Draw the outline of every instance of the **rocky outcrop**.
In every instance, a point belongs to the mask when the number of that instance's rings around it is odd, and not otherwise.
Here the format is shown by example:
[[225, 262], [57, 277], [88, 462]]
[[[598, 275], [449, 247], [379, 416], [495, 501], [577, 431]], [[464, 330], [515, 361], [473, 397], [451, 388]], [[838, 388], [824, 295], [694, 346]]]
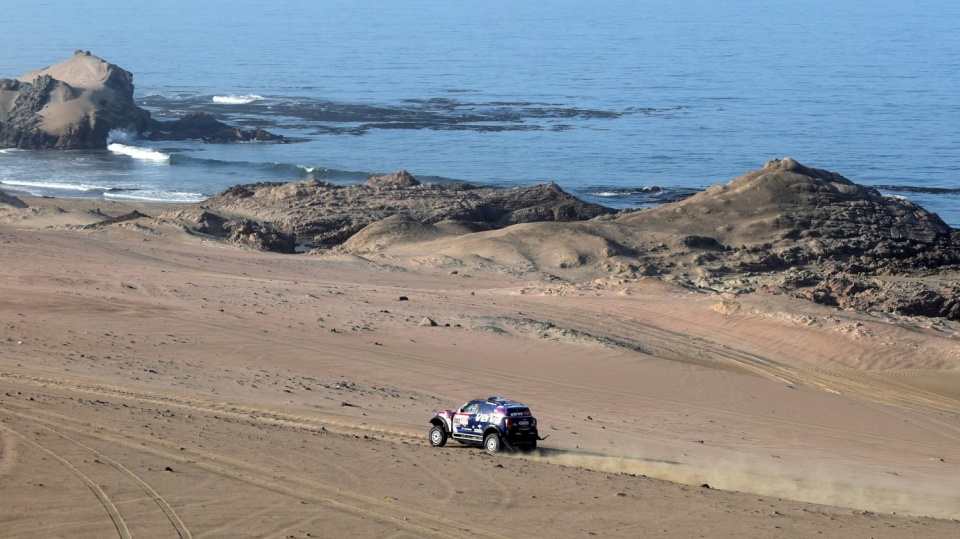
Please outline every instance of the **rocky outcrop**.
[[296, 248], [296, 239], [293, 235], [276, 230], [270, 226], [246, 219], [242, 219], [236, 222], [224, 222], [224, 229], [228, 234], [228, 241], [263, 251], [269, 251], [281, 253], [294, 253]]
[[134, 89], [132, 73], [84, 51], [76, 51], [73, 57], [57, 65], [28, 73], [17, 79], [0, 79], [0, 148], [11, 147], [26, 149], [77, 149], [106, 147], [109, 133], [115, 129], [140, 134], [155, 130], [154, 139], [165, 140], [201, 139], [208, 142], [259, 141], [282, 141], [284, 137], [271, 134], [261, 129], [242, 129], [229, 126], [203, 113], [190, 114], [178, 121], [162, 122], [153, 120], [148, 112], [137, 106], [133, 99]]
[[[806, 167], [790, 159], [776, 160], [725, 185], [717, 185], [687, 199], [646, 210], [620, 213], [575, 199], [553, 183], [514, 189], [486, 189], [464, 184], [422, 184], [405, 172], [371, 178], [365, 185], [339, 186], [312, 180], [293, 183], [266, 183], [236, 186], [204, 202], [209, 211], [269, 224], [279, 231], [323, 246], [341, 245], [349, 252], [367, 252], [431, 241], [448, 256], [487, 251], [554, 274], [567, 274], [574, 279], [594, 279], [605, 274], [620, 280], [654, 275], [698, 289], [738, 294], [759, 291], [792, 296], [835, 307], [960, 320], [960, 233], [926, 210], [901, 198], [888, 197], [833, 172]], [[450, 239], [478, 231], [492, 231], [457, 242]], [[519, 223], [539, 223], [521, 228], [506, 228]]]
[[0, 190], [0, 209], [8, 208], [11, 209], [20, 209], [28, 207], [28, 205], [18, 198], [14, 196], [8, 194]]
[[[724, 185], [714, 186], [685, 200], [621, 216], [615, 222], [651, 232], [686, 238], [699, 236], [700, 242], [686, 243], [690, 250], [665, 249], [661, 257], [647, 253], [644, 261], [666, 269], [662, 271], [701, 288], [740, 292], [758, 289], [805, 298], [826, 305], [903, 314], [960, 319], [960, 288], [933, 279], [928, 283], [918, 282], [917, 277], [954, 274], [960, 266], [960, 232], [949, 227], [935, 214], [901, 198], [886, 197], [870, 187], [859, 185], [833, 172], [806, 167], [788, 158], [769, 162], [762, 169], [748, 173]], [[675, 269], [689, 263], [686, 270]], [[706, 248], [706, 239], [714, 243]]]
[[150, 125], [151, 131], [148, 137], [151, 140], [200, 140], [210, 143], [243, 142], [257, 141], [278, 142], [283, 142], [285, 138], [281, 135], [274, 135], [260, 128], [246, 129], [230, 126], [218, 120], [208, 113], [196, 112], [187, 114], [175, 121], [166, 122], [152, 121]]
[[371, 177], [364, 185], [367, 187], [377, 188], [390, 187], [414, 187], [420, 185], [420, 182], [417, 180], [405, 170], [401, 170], [395, 173]]
[[874, 279], [865, 279], [854, 276], [841, 274], [822, 278], [814, 287], [798, 289], [794, 295], [812, 300], [818, 303], [849, 309], [869, 311], [890, 312], [899, 314], [960, 320], [960, 287], [956, 283], [942, 282], [932, 284], [917, 280], [910, 282], [899, 281], [887, 282]]
[[0, 79], [0, 147], [77, 149], [105, 147], [108, 133], [113, 129], [123, 129], [139, 133], [148, 127], [150, 114], [133, 104], [132, 74], [85, 51], [77, 51], [71, 59], [51, 67], [28, 73], [16, 80]]
[[551, 183], [531, 187], [508, 189], [478, 188], [467, 184], [445, 183], [422, 184], [407, 173], [402, 171], [392, 175], [374, 177], [364, 185], [340, 186], [314, 180], [291, 183], [263, 183], [235, 186], [205, 201], [204, 206], [211, 211], [242, 216], [257, 221], [270, 223], [279, 230], [298, 236], [300, 240], [328, 246], [340, 244], [368, 225], [396, 214], [402, 214], [425, 224], [447, 221], [458, 221], [466, 224], [473, 230], [488, 230], [525, 222], [586, 220], [603, 214], [614, 213], [611, 209], [581, 201]]

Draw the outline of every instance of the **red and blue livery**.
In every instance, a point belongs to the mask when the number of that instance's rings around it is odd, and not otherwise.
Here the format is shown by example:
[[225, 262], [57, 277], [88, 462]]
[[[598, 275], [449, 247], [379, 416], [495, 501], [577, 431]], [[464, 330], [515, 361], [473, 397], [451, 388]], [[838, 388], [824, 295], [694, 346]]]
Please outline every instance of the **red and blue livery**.
[[449, 438], [466, 445], [481, 446], [489, 453], [496, 453], [504, 449], [526, 451], [536, 450], [538, 440], [543, 440], [538, 436], [537, 421], [527, 406], [515, 401], [498, 397], [491, 397], [486, 399], [473, 399], [456, 410], [440, 410], [430, 421], [429, 441], [433, 447], [443, 447]]

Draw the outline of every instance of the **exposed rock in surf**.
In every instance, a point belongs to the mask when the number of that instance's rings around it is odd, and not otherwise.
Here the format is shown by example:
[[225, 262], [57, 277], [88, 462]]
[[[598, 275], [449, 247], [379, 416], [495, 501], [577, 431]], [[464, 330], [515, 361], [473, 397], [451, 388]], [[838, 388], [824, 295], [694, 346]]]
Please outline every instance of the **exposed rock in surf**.
[[425, 224], [449, 220], [467, 223], [474, 229], [490, 230], [524, 222], [586, 220], [615, 210], [584, 202], [565, 192], [555, 184], [509, 189], [477, 188], [466, 184], [436, 183], [421, 184], [409, 174], [399, 172], [392, 175], [374, 178], [365, 185], [339, 186], [314, 180], [291, 183], [263, 183], [234, 186], [205, 201], [204, 206], [212, 211], [237, 215], [263, 222], [270, 222], [279, 230], [298, 236], [301, 240], [329, 246], [340, 244], [368, 225], [399, 213]]
[[201, 112], [193, 112], [185, 115], [176, 121], [164, 122], [153, 120], [151, 124], [151, 131], [148, 138], [155, 141], [166, 140], [200, 140], [210, 143], [241, 142], [259, 141], [280, 142], [284, 141], [284, 137], [280, 135], [274, 135], [260, 128], [250, 129], [242, 129], [238, 127], [233, 127], [218, 120], [209, 114]]
[[421, 184], [417, 180], [405, 170], [401, 170], [395, 173], [371, 177], [364, 185], [367, 187], [413, 187]]
[[106, 148], [109, 133], [115, 129], [140, 134], [150, 131], [168, 134], [174, 140], [194, 138], [212, 142], [225, 142], [259, 140], [282, 141], [284, 137], [271, 134], [261, 129], [241, 129], [229, 126], [212, 118], [186, 118], [173, 122], [160, 122], [152, 119], [149, 113], [136, 105], [133, 99], [134, 87], [131, 73], [85, 51], [76, 51], [73, 57], [56, 65], [27, 73], [18, 79], [0, 79], [0, 148], [11, 147], [26, 149], [65, 149]]

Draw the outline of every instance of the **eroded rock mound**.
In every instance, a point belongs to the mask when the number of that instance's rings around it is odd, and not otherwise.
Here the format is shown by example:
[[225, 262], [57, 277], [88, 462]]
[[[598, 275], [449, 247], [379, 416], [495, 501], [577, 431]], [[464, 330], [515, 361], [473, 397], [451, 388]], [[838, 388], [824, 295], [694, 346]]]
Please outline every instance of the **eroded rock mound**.
[[893, 273], [958, 263], [957, 234], [935, 214], [903, 199], [883, 196], [874, 189], [854, 183], [836, 173], [805, 167], [791, 158], [768, 162], [763, 169], [751, 172], [724, 185], [714, 186], [685, 200], [621, 217], [620, 222], [653, 230], [709, 237], [739, 254], [730, 258], [742, 267], [753, 270], [774, 269], [811, 263], [835, 262], [856, 273]]
[[720, 249], [693, 248], [700, 253], [693, 258], [695, 268], [680, 275], [700, 287], [722, 290], [748, 291], [758, 287], [771, 292], [788, 294], [839, 307], [959, 319], [960, 290], [957, 286], [904, 281], [903, 277], [934, 276], [943, 272], [954, 273], [960, 263], [960, 234], [934, 214], [902, 198], [886, 197], [870, 187], [859, 185], [833, 172], [806, 167], [788, 158], [769, 162], [763, 168], [740, 177], [725, 185], [716, 185], [686, 200], [619, 217], [618, 222], [652, 231], [714, 239]]
[[314, 180], [291, 183], [263, 183], [235, 186], [207, 200], [203, 205], [212, 211], [239, 215], [254, 220], [272, 223], [278, 230], [298, 236], [301, 240], [329, 246], [342, 243], [368, 225], [400, 213], [425, 224], [447, 221], [462, 222], [474, 230], [490, 230], [520, 223], [538, 221], [572, 221], [588, 219], [614, 211], [598, 205], [586, 203], [565, 192], [555, 184], [509, 189], [479, 188], [465, 184], [445, 183], [420, 184], [415, 178], [402, 171], [392, 175], [375, 177], [363, 185], [340, 186]]
[[57, 65], [28, 73], [16, 80], [0, 79], [0, 147], [17, 147], [26, 149], [49, 148], [72, 149], [105, 147], [108, 133], [115, 128], [141, 133], [149, 126], [150, 114], [133, 104], [133, 74], [84, 51], [77, 51], [73, 57]]

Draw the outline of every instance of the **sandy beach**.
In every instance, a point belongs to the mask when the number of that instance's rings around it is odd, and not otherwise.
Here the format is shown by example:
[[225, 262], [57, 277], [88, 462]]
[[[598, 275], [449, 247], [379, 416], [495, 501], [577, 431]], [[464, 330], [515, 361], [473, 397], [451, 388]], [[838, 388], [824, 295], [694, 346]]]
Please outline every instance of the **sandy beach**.
[[[512, 260], [519, 244], [504, 232], [481, 257], [456, 256], [455, 238], [366, 254], [334, 250], [298, 255], [267, 253], [212, 240], [156, 217], [178, 211], [175, 205], [56, 199], [23, 199], [28, 208], [0, 208], [0, 537], [648, 537], [948, 537], [960, 534], [960, 322], [843, 310], [783, 295], [710, 293], [655, 278], [555, 279]], [[529, 404], [547, 438], [534, 455], [489, 454], [456, 444], [431, 448], [426, 435], [433, 412], [494, 394]], [[149, 217], [89, 228], [81, 227], [135, 210]]]

